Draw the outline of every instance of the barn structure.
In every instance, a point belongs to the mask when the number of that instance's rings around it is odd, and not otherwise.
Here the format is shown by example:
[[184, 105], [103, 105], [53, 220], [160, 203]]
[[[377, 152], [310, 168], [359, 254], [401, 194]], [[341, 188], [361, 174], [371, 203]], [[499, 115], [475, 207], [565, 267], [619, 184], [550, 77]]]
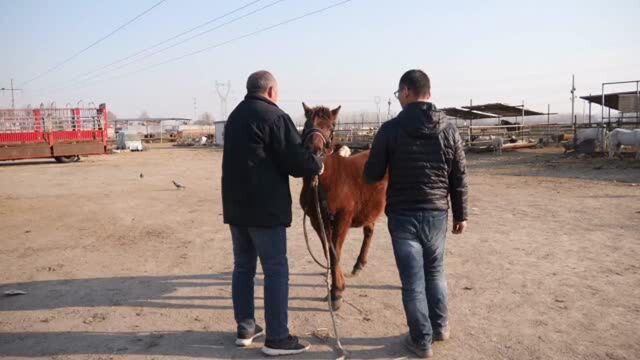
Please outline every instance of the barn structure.
[[[472, 143], [478, 138], [486, 137], [491, 135], [500, 136], [504, 138], [518, 138], [522, 141], [527, 137], [531, 137], [531, 127], [524, 128], [524, 117], [547, 115], [548, 123], [550, 112], [544, 113], [525, 108], [524, 104], [520, 105], [510, 105], [502, 103], [488, 103], [477, 105], [470, 104], [468, 106], [444, 108], [440, 110], [447, 116], [453, 118], [461, 132], [465, 135], [465, 139], [468, 143]], [[499, 120], [500, 125], [494, 126], [474, 126], [473, 122], [476, 120], [485, 120], [488, 119], [494, 119]], [[462, 127], [458, 124], [459, 119], [466, 121]], [[542, 135], [549, 135], [548, 127]], [[514, 119], [513, 121], [505, 120], [505, 118]]]
[[609, 127], [627, 127], [636, 128], [640, 127], [640, 92], [638, 88], [640, 84], [640, 79], [636, 82], [636, 90], [632, 91], [605, 93], [595, 95], [581, 96], [580, 98], [588, 102], [588, 123], [590, 127], [594, 123], [598, 123], [597, 119], [593, 119], [592, 110], [592, 103], [601, 107], [600, 123]]

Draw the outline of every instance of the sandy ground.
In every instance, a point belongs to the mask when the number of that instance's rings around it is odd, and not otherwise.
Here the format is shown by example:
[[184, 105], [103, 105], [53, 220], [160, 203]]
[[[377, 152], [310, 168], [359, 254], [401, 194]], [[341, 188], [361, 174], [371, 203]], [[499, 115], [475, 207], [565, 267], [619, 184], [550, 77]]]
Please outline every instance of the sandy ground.
[[[58, 164], [51, 162], [0, 164], [0, 290], [25, 289], [26, 295], [0, 298], [0, 358], [113, 359], [259, 358], [259, 343], [248, 349], [236, 349], [233, 344], [235, 327], [230, 296], [231, 244], [227, 227], [221, 222], [220, 177], [221, 152], [210, 149], [179, 149], [164, 147], [141, 153], [127, 153], [85, 158], [80, 163]], [[640, 359], [640, 185], [640, 164], [631, 160], [610, 162], [602, 159], [567, 159], [553, 149], [509, 153], [497, 158], [487, 154], [470, 156], [471, 216], [468, 234], [449, 237], [446, 263], [449, 286], [452, 339], [434, 346], [436, 359]], [[382, 216], [376, 229], [368, 268], [357, 278], [347, 278], [346, 301], [338, 316], [344, 343], [354, 358], [401, 358], [408, 355], [400, 341], [407, 330], [401, 302], [399, 283], [385, 221]], [[313, 343], [312, 351], [299, 358], [331, 358], [334, 354], [330, 346], [318, 336], [332, 324], [324, 302], [323, 275], [307, 254], [302, 235], [301, 210], [295, 201], [293, 227], [289, 230], [290, 290], [290, 330]], [[351, 230], [346, 246], [345, 267], [351, 269], [360, 245], [361, 231]], [[258, 281], [256, 306], [262, 324], [262, 281]], [[188, 186], [184, 191], [173, 189], [172, 178]], [[302, 184], [296, 180], [291, 183], [295, 200]]]

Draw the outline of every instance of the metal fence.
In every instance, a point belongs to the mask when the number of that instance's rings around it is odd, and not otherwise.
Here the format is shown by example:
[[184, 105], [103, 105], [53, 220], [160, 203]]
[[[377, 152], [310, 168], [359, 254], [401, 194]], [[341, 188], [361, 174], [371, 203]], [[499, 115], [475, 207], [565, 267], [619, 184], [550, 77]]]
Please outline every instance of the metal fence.
[[541, 139], [545, 141], [558, 141], [562, 135], [573, 133], [573, 125], [569, 124], [534, 124], [530, 125], [508, 125], [486, 126], [457, 126], [467, 144], [474, 144], [478, 142], [490, 142], [491, 136], [522, 141], [530, 141], [528, 140], [538, 141]]
[[[501, 137], [505, 139], [516, 139], [520, 141], [524, 141], [533, 140], [537, 142], [541, 139], [548, 141], [558, 141], [562, 135], [572, 134], [574, 129], [572, 124], [542, 124], [520, 125], [521, 124], [506, 125], [468, 126], [469, 125], [456, 125], [465, 143], [469, 145], [488, 143], [491, 136]], [[346, 144], [350, 146], [361, 147], [367, 147], [372, 143], [380, 125], [376, 122], [358, 122], [356, 123], [338, 123], [334, 135], [334, 142]]]
[[96, 108], [39, 108], [37, 109], [0, 109], [0, 133], [21, 133], [44, 132], [75, 131], [87, 131], [102, 130], [104, 126], [101, 116]]
[[23, 133], [28, 132], [41, 131], [41, 128], [38, 127], [39, 123], [35, 121], [34, 112], [30, 109], [7, 109], [1, 110], [0, 108], [0, 133]]

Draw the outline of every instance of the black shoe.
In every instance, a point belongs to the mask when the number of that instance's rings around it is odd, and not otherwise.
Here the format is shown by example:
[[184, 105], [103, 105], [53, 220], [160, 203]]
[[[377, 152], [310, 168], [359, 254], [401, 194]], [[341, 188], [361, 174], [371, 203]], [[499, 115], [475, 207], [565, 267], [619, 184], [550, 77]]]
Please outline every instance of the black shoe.
[[423, 358], [424, 359], [429, 358], [433, 356], [433, 352], [430, 346], [416, 344], [413, 340], [409, 334], [405, 339], [405, 347], [413, 353], [419, 358]]
[[262, 336], [264, 333], [263, 328], [256, 324], [253, 332], [238, 331], [235, 343], [237, 346], [243, 347], [250, 346], [255, 338]]
[[444, 341], [449, 339], [450, 337], [450, 331], [448, 326], [438, 331], [434, 331], [433, 336], [432, 338], [434, 342], [437, 341]]
[[307, 351], [311, 345], [305, 341], [301, 341], [295, 336], [290, 335], [286, 338], [281, 340], [275, 341], [271, 341], [267, 340], [262, 350], [263, 353], [269, 356], [292, 355], [301, 353]]

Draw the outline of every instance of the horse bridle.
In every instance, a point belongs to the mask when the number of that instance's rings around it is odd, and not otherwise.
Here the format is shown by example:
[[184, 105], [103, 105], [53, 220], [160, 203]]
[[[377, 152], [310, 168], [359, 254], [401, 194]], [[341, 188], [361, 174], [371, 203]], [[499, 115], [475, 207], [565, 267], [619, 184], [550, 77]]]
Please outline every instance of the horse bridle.
[[302, 137], [302, 143], [305, 144], [312, 138], [315, 136], [319, 136], [323, 142], [324, 154], [327, 155], [331, 154], [333, 151], [332, 147], [333, 129], [331, 132], [330, 138], [327, 138], [323, 133], [321, 129], [314, 127], [315, 128], [304, 129]]

